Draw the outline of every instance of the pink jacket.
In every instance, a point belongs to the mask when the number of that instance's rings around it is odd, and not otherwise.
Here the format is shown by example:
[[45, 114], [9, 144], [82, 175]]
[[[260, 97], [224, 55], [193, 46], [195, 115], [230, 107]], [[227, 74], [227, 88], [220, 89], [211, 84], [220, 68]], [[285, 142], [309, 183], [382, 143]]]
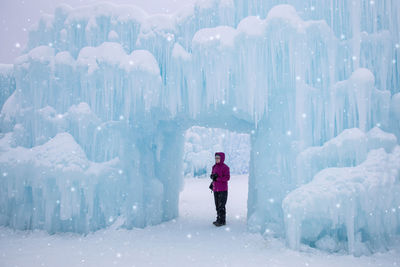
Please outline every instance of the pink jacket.
[[212, 174], [217, 173], [215, 174], [218, 174], [217, 180], [213, 182], [213, 191], [227, 191], [228, 189], [228, 182], [230, 178], [230, 172], [229, 168], [224, 162], [225, 158], [225, 154], [222, 152], [216, 152], [215, 155], [219, 155], [221, 158], [220, 162], [215, 164], [212, 168]]

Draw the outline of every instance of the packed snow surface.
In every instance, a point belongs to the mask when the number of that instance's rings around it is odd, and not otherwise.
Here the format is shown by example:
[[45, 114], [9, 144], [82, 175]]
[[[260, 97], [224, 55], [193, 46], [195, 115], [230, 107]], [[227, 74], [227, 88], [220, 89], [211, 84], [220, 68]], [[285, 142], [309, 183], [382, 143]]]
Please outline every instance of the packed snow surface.
[[397, 266], [400, 261], [400, 239], [386, 253], [379, 253], [369, 256], [355, 257], [342, 250], [332, 254], [302, 245], [301, 251], [294, 251], [286, 247], [284, 239], [277, 239], [267, 235], [263, 236], [257, 233], [250, 233], [246, 231], [246, 206], [248, 179], [247, 175], [234, 175], [229, 182], [229, 189], [227, 205], [227, 225], [217, 228], [211, 222], [215, 220], [216, 214], [213, 197], [208, 188], [209, 179], [197, 179], [189, 178], [184, 180], [184, 189], [181, 193], [179, 203], [180, 217], [154, 226], [149, 226], [143, 229], [137, 228], [129, 230], [121, 228], [121, 220], [117, 219], [115, 223], [109, 227], [84, 236], [72, 233], [58, 233], [50, 236], [42, 230], [24, 231], [14, 230], [4, 227], [0, 227], [0, 266], [16, 266], [25, 267], [54, 266], [65, 267], [76, 266], [105, 267], [117, 265], [122, 267], [143, 266], [255, 266], [288, 267], [305, 266], [316, 267], [325, 266], [329, 267], [380, 266]]

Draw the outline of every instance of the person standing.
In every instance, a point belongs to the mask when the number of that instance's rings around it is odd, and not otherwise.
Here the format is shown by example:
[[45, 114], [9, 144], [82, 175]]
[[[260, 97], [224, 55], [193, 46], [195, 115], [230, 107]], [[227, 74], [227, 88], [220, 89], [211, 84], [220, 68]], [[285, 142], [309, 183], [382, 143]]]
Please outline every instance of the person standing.
[[225, 159], [225, 154], [222, 152], [215, 152], [215, 163], [212, 168], [212, 171], [210, 177], [213, 181], [212, 184], [212, 188], [214, 195], [214, 200], [217, 213], [217, 219], [212, 223], [216, 226], [221, 226], [226, 224], [226, 208], [225, 206], [227, 201], [228, 189], [228, 182], [230, 178], [230, 171], [228, 166], [224, 163]]

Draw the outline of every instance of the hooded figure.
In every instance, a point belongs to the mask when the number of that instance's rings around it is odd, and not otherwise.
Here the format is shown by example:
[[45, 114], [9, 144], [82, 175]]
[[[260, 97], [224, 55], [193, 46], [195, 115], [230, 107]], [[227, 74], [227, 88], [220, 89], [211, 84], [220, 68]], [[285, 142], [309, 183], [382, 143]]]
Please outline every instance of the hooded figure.
[[222, 152], [215, 152], [215, 163], [212, 168], [212, 171], [210, 176], [213, 181], [213, 187], [214, 197], [217, 214], [217, 220], [213, 222], [214, 225], [219, 226], [226, 224], [226, 209], [225, 207], [227, 199], [228, 189], [228, 182], [230, 178], [230, 171], [228, 166], [224, 162], [225, 158], [225, 154]]

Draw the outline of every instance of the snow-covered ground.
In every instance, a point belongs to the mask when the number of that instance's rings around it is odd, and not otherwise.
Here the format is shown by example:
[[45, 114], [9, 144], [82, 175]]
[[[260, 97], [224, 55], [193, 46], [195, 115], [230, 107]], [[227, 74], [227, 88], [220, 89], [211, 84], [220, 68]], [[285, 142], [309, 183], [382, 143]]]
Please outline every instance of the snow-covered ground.
[[15, 231], [5, 227], [0, 228], [0, 267], [23, 266], [49, 266], [53, 267], [74, 266], [233, 266], [347, 266], [400, 266], [400, 239], [391, 250], [385, 253], [377, 253], [371, 256], [356, 257], [343, 254], [329, 254], [302, 246], [302, 252], [293, 251], [285, 247], [284, 240], [276, 239], [265, 239], [259, 234], [253, 234], [246, 231], [246, 212], [248, 179], [247, 175], [231, 176], [229, 188], [227, 207], [227, 226], [218, 228], [211, 224], [216, 214], [212, 195], [208, 188], [209, 179], [185, 179], [185, 185], [180, 197], [180, 215], [177, 219], [154, 226], [134, 230], [118, 229], [118, 219], [112, 227], [84, 236], [68, 233], [49, 235], [43, 231]]

